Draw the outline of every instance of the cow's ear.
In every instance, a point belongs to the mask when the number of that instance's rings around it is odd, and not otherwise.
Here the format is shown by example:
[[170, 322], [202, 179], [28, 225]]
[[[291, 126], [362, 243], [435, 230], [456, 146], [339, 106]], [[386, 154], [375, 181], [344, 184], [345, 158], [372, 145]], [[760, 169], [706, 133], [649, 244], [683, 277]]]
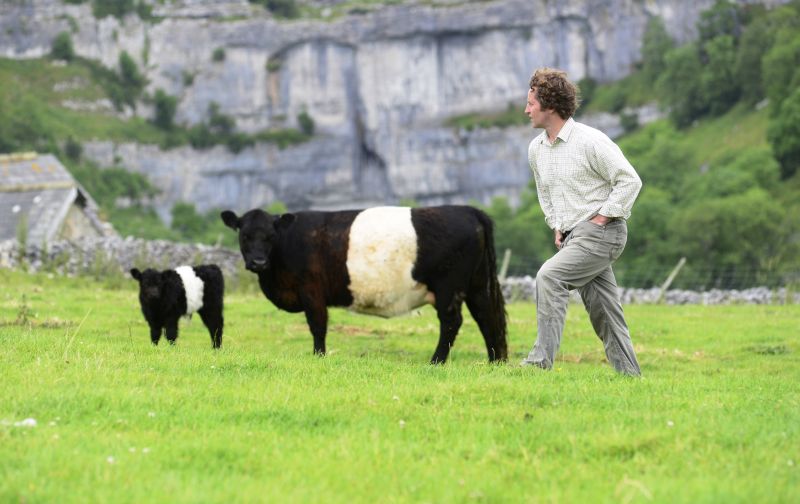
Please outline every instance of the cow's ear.
[[141, 281], [141, 274], [140, 270], [136, 268], [132, 268], [130, 271], [131, 276], [138, 281]]
[[234, 212], [229, 210], [225, 210], [220, 215], [222, 220], [226, 226], [238, 231], [241, 227], [240, 220]]
[[296, 215], [291, 213], [286, 213], [279, 216], [274, 222], [274, 226], [277, 231], [281, 231], [289, 228], [296, 219]]

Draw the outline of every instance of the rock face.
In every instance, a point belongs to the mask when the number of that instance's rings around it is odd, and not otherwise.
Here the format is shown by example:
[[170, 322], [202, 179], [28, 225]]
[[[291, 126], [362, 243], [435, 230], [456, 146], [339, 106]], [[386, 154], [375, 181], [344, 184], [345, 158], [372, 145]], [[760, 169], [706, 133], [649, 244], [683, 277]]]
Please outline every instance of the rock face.
[[[117, 162], [128, 169], [146, 174], [163, 190], [155, 205], [163, 217], [179, 199], [195, 203], [200, 210], [226, 206], [240, 211], [281, 199], [292, 209], [357, 207], [412, 199], [424, 204], [489, 200], [502, 194], [514, 202], [529, 179], [526, 156], [527, 145], [535, 132], [526, 127], [465, 132], [445, 126], [447, 118], [473, 112], [495, 112], [513, 106], [523, 111], [529, 74], [540, 65], [565, 69], [574, 80], [589, 76], [603, 82], [626, 76], [638, 58], [642, 35], [649, 17], [662, 16], [670, 33], [680, 42], [692, 38], [699, 13], [713, 4], [713, 0], [686, 2], [678, 0], [504, 0], [469, 2], [443, 6], [403, 5], [380, 8], [369, 13], [315, 21], [278, 21], [262, 8], [242, 0], [177, 0], [152, 3], [155, 20], [143, 21], [138, 17], [94, 19], [89, 2], [73, 5], [54, 0], [17, 0], [0, 4], [0, 56], [28, 59], [48, 54], [53, 38], [63, 30], [71, 33], [76, 53], [114, 68], [123, 49], [132, 56], [149, 79], [148, 92], [162, 89], [179, 99], [176, 121], [190, 125], [207, 120], [209, 103], [218, 102], [220, 112], [235, 118], [239, 130], [251, 132], [272, 128], [297, 127], [297, 115], [306, 110], [317, 126], [312, 142], [283, 149], [263, 143], [234, 155], [221, 147], [200, 151], [184, 148], [163, 151], [155, 146], [93, 142], [85, 146], [85, 154], [106, 167]], [[218, 47], [224, 50], [224, 60], [216, 62], [211, 56]]]

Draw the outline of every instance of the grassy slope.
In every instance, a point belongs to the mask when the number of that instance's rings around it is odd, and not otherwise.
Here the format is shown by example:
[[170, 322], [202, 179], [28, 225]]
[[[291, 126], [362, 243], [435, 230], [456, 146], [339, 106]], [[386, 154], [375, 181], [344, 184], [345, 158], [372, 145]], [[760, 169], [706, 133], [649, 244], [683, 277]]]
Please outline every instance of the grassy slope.
[[[51, 279], [0, 270], [0, 284], [15, 287], [0, 294], [0, 357], [4, 373], [0, 405], [0, 501], [204, 502], [241, 501], [407, 502], [524, 501], [788, 502], [800, 496], [800, 400], [795, 389], [800, 375], [797, 333], [800, 311], [798, 306], [675, 307], [633, 306], [626, 308], [645, 377], [642, 381], [619, 377], [609, 368], [581, 308], [571, 306], [560, 360], [552, 373], [515, 367], [534, 339], [533, 306], [521, 303], [509, 307], [511, 365], [486, 365], [475, 323], [468, 319], [446, 366], [425, 365], [434, 347], [438, 324], [430, 307], [408, 317], [385, 320], [332, 311], [328, 358], [311, 356], [311, 339], [302, 316], [280, 313], [258, 294], [232, 294], [226, 300], [226, 332], [222, 350], [214, 353], [199, 318], [182, 324], [178, 346], [150, 347], [132, 283], [115, 290], [84, 279]], [[23, 294], [35, 324], [9, 325], [20, 313]], [[37, 418], [38, 427], [25, 429], [12, 424], [27, 417]]]
[[13, 60], [0, 58], [0, 100], [15, 103], [24, 103], [27, 113], [36, 115], [41, 119], [43, 127], [57, 138], [63, 140], [70, 136], [79, 141], [98, 139], [134, 141], [145, 143], [158, 143], [165, 135], [154, 126], [141, 118], [122, 120], [110, 113], [74, 111], [63, 107], [62, 103], [67, 100], [90, 103], [105, 97], [105, 91], [95, 82], [88, 68], [80, 64], [60, 65], [45, 59], [29, 60]]
[[768, 147], [766, 135], [769, 116], [767, 107], [757, 111], [739, 104], [721, 117], [707, 119], [688, 129], [682, 137], [682, 141], [694, 155], [694, 159], [697, 166], [707, 163], [711, 163], [739, 150], [754, 147]]

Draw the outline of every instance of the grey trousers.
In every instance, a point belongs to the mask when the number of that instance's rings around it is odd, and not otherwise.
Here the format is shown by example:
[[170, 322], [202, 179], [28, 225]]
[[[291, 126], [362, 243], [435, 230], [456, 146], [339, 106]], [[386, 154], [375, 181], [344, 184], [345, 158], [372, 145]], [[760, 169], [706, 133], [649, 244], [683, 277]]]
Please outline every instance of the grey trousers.
[[627, 239], [627, 227], [624, 220], [617, 220], [602, 226], [586, 221], [575, 227], [555, 255], [543, 264], [536, 276], [538, 336], [533, 348], [523, 363], [537, 366], [546, 369], [552, 368], [561, 341], [569, 298], [569, 289], [578, 289], [596, 333], [603, 343], [608, 360], [618, 372], [636, 376], [641, 374], [619, 298], [616, 281], [611, 266], [622, 253]]

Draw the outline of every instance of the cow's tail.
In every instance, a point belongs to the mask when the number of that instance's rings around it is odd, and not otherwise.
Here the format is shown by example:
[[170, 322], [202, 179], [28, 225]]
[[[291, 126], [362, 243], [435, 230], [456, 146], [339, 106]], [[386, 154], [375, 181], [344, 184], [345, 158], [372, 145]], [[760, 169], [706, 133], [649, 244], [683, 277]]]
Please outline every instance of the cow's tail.
[[[483, 334], [487, 341], [487, 345], [491, 344], [490, 359], [503, 361], [507, 360], [507, 315], [504, 298], [497, 274], [496, 256], [493, 232], [494, 225], [490, 217], [478, 209], [476, 213], [484, 232], [484, 248], [483, 263], [481, 268], [486, 274], [485, 287], [488, 297], [487, 330], [489, 334]], [[495, 355], [491, 355], [493, 349]]]

